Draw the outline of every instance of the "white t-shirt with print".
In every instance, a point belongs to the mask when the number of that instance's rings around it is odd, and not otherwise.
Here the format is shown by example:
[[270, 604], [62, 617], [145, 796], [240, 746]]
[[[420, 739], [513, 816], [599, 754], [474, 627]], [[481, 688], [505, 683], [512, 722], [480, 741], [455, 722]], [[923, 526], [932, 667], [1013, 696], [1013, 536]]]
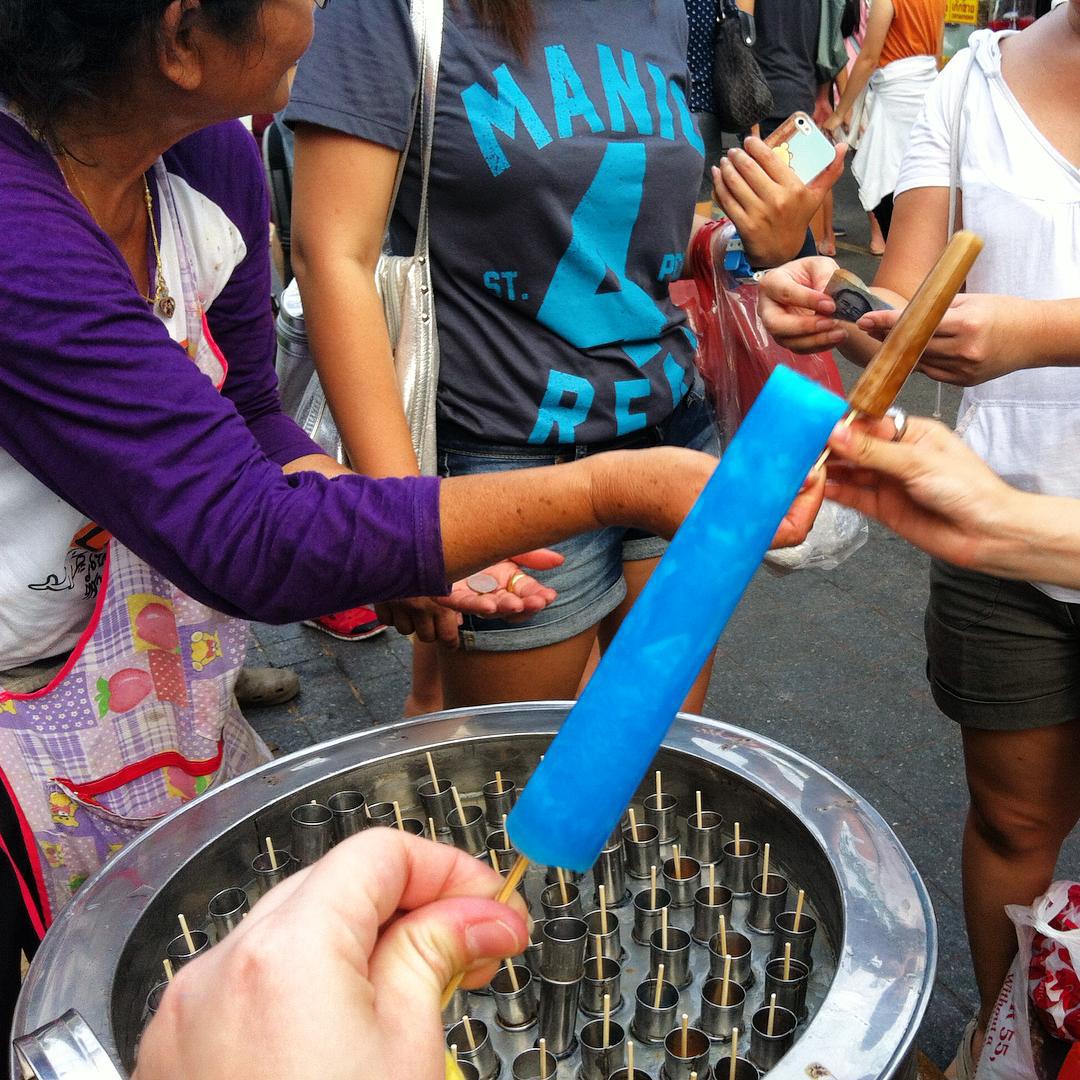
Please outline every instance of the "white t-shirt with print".
[[[969, 47], [950, 62], [928, 94], [922, 115], [913, 127], [895, 195], [914, 188], [950, 186], [950, 147], [958, 94], [964, 93], [960, 131], [960, 187], [963, 197], [963, 226], [984, 237], [986, 245], [967, 280], [968, 291], [1046, 300], [1080, 298], [1080, 170], [1060, 154], [1034, 126], [1002, 78], [999, 41], [1010, 32], [980, 31], [972, 36]], [[1057, 366], [1015, 372], [964, 390], [957, 424], [967, 444], [1009, 483], [1025, 491], [1080, 498], [1080, 367]], [[1039, 584], [1041, 590], [1060, 601], [1080, 602], [1080, 591]], [[972, 55], [975, 60], [965, 89], [964, 84]], [[1075, 347], [1080, 365], [1080, 340]]]

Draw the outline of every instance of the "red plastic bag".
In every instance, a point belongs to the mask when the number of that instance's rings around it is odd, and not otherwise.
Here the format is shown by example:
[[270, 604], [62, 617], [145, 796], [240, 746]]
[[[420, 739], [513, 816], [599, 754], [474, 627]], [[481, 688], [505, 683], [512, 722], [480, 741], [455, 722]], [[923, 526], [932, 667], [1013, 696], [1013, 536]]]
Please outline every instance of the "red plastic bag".
[[694, 288], [673, 292], [673, 299], [685, 308], [698, 341], [698, 363], [720, 422], [722, 444], [726, 447], [774, 368], [782, 363], [843, 396], [844, 391], [837, 367], [830, 353], [798, 355], [782, 347], [766, 332], [758, 313], [758, 286], [754, 283], [738, 283], [724, 267], [724, 255], [735, 228], [728, 222], [710, 222], [699, 230], [689, 253]]

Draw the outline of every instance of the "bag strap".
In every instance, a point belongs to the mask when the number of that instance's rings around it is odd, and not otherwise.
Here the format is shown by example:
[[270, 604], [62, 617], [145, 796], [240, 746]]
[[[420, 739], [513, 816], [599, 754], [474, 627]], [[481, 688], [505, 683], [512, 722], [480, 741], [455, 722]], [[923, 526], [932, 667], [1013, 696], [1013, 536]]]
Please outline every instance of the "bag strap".
[[395, 182], [386, 218], [384, 233], [388, 232], [398, 199], [418, 120], [420, 125], [421, 199], [414, 255], [426, 253], [429, 239], [428, 210], [428, 192], [435, 119], [436, 98], [440, 65], [444, 15], [444, 0], [412, 0], [410, 11], [418, 58], [419, 76], [412, 107], [412, 119], [407, 140], [399, 159]]
[[975, 53], [971, 50], [966, 71], [960, 85], [950, 131], [950, 178], [947, 234], [950, 239], [955, 234], [960, 188], [960, 162], [963, 109], [967, 88], [975, 62]]

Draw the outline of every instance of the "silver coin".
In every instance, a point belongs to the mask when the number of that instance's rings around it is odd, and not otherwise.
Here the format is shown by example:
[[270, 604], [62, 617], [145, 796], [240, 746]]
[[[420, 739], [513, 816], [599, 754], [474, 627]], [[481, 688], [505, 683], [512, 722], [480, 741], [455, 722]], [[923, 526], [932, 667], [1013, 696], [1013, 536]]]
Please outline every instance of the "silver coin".
[[486, 573], [478, 573], [466, 578], [466, 584], [475, 592], [481, 594], [487, 594], [496, 591], [499, 587], [498, 583], [495, 577]]

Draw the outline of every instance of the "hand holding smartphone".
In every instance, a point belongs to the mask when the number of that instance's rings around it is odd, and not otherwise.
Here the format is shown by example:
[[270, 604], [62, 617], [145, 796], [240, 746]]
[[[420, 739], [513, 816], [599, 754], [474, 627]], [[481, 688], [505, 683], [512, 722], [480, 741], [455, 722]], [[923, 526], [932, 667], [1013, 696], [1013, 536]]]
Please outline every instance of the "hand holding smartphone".
[[820, 130], [807, 113], [799, 111], [793, 114], [778, 127], [765, 141], [783, 162], [790, 167], [804, 184], [808, 184], [823, 172], [833, 161], [836, 155], [836, 147]]

